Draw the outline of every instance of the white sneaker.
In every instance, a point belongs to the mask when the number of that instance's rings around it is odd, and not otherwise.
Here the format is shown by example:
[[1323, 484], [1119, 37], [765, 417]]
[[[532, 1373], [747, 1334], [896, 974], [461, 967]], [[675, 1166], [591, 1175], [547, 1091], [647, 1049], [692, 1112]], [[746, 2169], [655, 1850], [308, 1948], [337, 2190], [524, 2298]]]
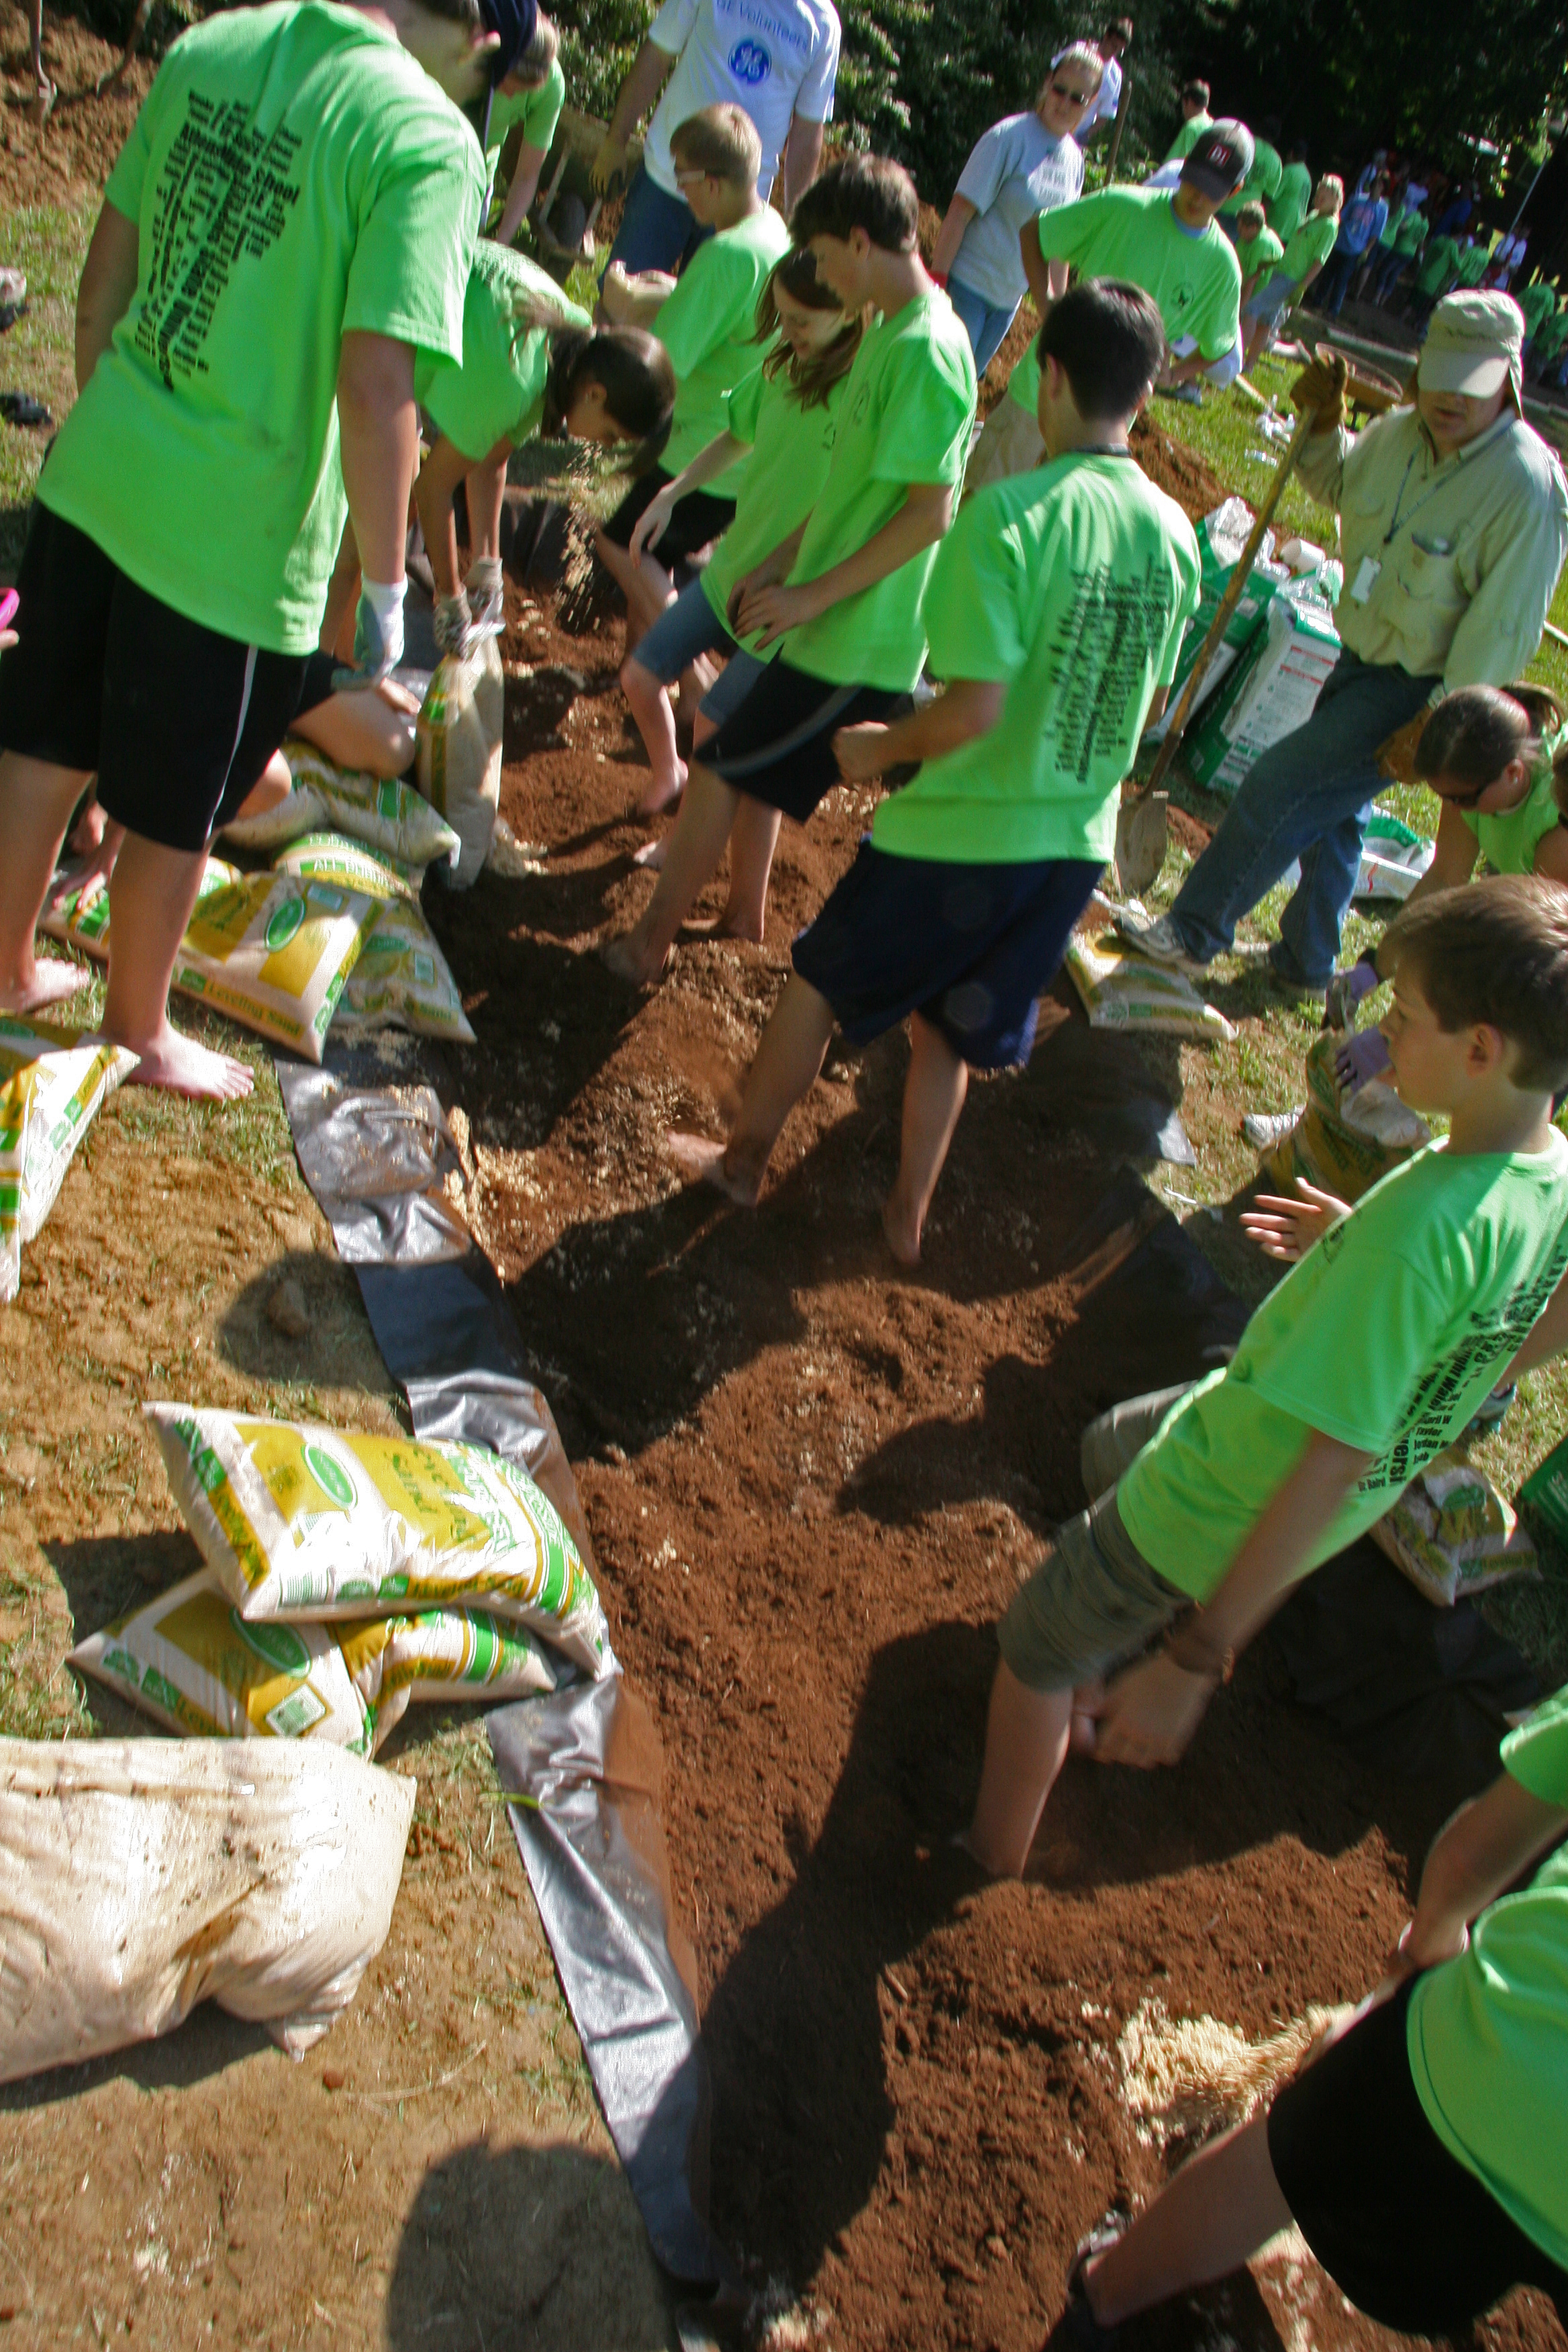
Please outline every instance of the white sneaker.
[[1191, 956], [1169, 915], [1143, 921], [1125, 908], [1116, 918], [1116, 929], [1131, 947], [1159, 963], [1193, 974], [1201, 974], [1206, 971], [1205, 964]]
[[1301, 1106], [1280, 1114], [1247, 1113], [1242, 1119], [1242, 1132], [1246, 1141], [1258, 1151], [1271, 1151], [1294, 1131], [1301, 1115]]

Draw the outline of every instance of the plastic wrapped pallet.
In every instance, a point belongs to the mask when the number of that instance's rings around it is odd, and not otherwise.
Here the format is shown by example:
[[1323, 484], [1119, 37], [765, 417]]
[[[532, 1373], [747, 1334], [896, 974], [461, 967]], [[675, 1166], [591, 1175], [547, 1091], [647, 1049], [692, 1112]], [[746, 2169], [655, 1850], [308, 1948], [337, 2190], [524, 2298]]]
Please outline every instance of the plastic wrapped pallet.
[[20, 1250], [37, 1235], [53, 1206], [73, 1154], [106, 1097], [137, 1064], [135, 1055], [70, 1027], [0, 1014], [0, 1303], [15, 1298], [20, 1283]]
[[501, 1456], [472, 1444], [374, 1435], [242, 1417], [214, 1410], [153, 1402], [142, 1409], [153, 1425], [177, 1504], [208, 1566], [247, 1622], [342, 1620], [415, 1613], [426, 1607], [477, 1607], [527, 1627], [595, 1676], [616, 1669], [599, 1597], [569, 1529], [531, 1477]]
[[416, 774], [421, 793], [457, 835], [460, 848], [446, 877], [454, 887], [470, 887], [483, 867], [494, 831], [499, 803], [501, 746], [499, 738], [492, 743], [475, 696], [479, 666], [475, 655], [462, 660], [446, 655], [435, 671], [417, 719]]
[[1184, 975], [1130, 949], [1114, 932], [1106, 932], [1091, 942], [1075, 933], [1064, 959], [1065, 967], [1085, 1007], [1091, 1027], [1142, 1030], [1219, 1042], [1233, 1042], [1237, 1031], [1216, 1009], [1205, 1003]]
[[[1255, 517], [1243, 499], [1232, 496], [1195, 527], [1202, 567], [1199, 607], [1186, 629], [1163, 715], [1147, 730], [1149, 741], [1162, 740], [1196, 656], [1206, 636], [1251, 530]], [[1266, 531], [1262, 550], [1205, 672], [1194, 709], [1201, 710], [1258, 636], [1278, 587], [1289, 575], [1286, 566], [1272, 560], [1273, 535]]]
[[1342, 1032], [1325, 1030], [1314, 1040], [1304, 1059], [1309, 1098], [1292, 1131], [1276, 1147], [1268, 1162], [1271, 1181], [1285, 1190], [1299, 1177], [1351, 1202], [1358, 1200], [1382, 1177], [1431, 1140], [1431, 1131], [1423, 1119], [1405, 1105], [1394, 1090], [1375, 1078], [1350, 1090], [1340, 1087], [1333, 1059], [1344, 1039]]
[[1329, 608], [1310, 595], [1281, 593], [1272, 598], [1263, 628], [1185, 742], [1184, 758], [1194, 779], [1212, 792], [1231, 797], [1263, 751], [1305, 722], [1342, 651]]
[[373, 1755], [415, 1698], [428, 1702], [510, 1699], [552, 1691], [575, 1679], [574, 1670], [522, 1628], [479, 1611], [443, 1610], [332, 1624], [246, 1620], [230, 1601], [212, 1570], [205, 1569], [76, 1645], [67, 1660], [174, 1731], [195, 1737], [308, 1738]]
[[71, 2063], [170, 2032], [207, 1997], [235, 2016], [264, 2022], [284, 2048], [298, 2056], [321, 2038], [348, 2002], [388, 1933], [417, 1787], [331, 1746], [152, 1740], [0, 1743], [0, 2078], [15, 2080], [56, 2064]]
[[1436, 1456], [1403, 1493], [1395, 1506], [1371, 1530], [1373, 1540], [1435, 1606], [1452, 1607], [1458, 1601], [1514, 1575], [1537, 1572], [1536, 1550], [1510, 1507], [1498, 1492], [1483, 1469], [1446, 1451]]

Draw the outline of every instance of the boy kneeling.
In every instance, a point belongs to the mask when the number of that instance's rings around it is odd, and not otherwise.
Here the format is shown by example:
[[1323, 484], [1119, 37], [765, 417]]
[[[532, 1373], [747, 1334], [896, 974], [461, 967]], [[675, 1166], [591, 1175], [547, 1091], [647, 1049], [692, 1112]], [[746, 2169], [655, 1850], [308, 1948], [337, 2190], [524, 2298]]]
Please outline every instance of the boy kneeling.
[[844, 777], [862, 781], [911, 758], [924, 762], [914, 781], [882, 804], [852, 866], [794, 949], [795, 972], [763, 1038], [728, 1147], [675, 1138], [677, 1155], [742, 1201], [754, 1202], [783, 1121], [816, 1076], [836, 1023], [859, 1045], [910, 1016], [912, 1037], [899, 1175], [882, 1221], [900, 1262], [916, 1263], [924, 1219], [966, 1093], [968, 1071], [1027, 1061], [1039, 993], [1058, 971], [1069, 936], [1113, 847], [1118, 793], [1146, 721], [1163, 697], [1199, 588], [1197, 544], [1184, 514], [1147, 479], [1127, 446], [1128, 428], [1149, 394], [1164, 352], [1159, 309], [1136, 287], [1090, 280], [1054, 305], [1040, 337], [1039, 423], [1050, 461], [1037, 472], [994, 484], [965, 503], [937, 556], [921, 616], [947, 692], [905, 719], [842, 728], [833, 744]]
[[1552, 1125], [1552, 1096], [1568, 1078], [1568, 890], [1533, 877], [1495, 877], [1408, 906], [1383, 942], [1395, 988], [1384, 1024], [1396, 1090], [1412, 1108], [1447, 1115], [1450, 1133], [1376, 1184], [1354, 1209], [1304, 1186], [1300, 1201], [1265, 1200], [1243, 1222], [1272, 1255], [1300, 1262], [1253, 1315], [1230, 1367], [1188, 1388], [1135, 1400], [1092, 1423], [1083, 1441], [1084, 1480], [1095, 1504], [1066, 1527], [1003, 1618], [979, 1800], [967, 1844], [989, 1871], [1020, 1874], [1070, 1739], [1102, 1761], [1150, 1765], [1177, 1761], [1237, 1654], [1303, 1576], [1368, 1530], [1435, 1454], [1457, 1438], [1497, 1384], [1568, 1346], [1568, 1139]]

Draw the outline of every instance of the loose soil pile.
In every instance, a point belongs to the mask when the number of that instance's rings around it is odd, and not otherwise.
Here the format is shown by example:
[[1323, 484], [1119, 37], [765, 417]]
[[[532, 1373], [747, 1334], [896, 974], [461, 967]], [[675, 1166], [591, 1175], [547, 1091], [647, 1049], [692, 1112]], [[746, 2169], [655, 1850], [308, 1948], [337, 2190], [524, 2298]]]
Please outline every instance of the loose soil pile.
[[[589, 952], [651, 887], [628, 861], [643, 830], [625, 817], [642, 775], [615, 687], [620, 632], [563, 640], [538, 602], [514, 607], [503, 814], [520, 840], [553, 845], [535, 870], [437, 904], [436, 919], [481, 1041], [455, 1074], [479, 1166], [477, 1217], [578, 1466], [619, 1654], [662, 1724], [673, 1875], [699, 1958], [714, 2083], [714, 2221], [759, 2279], [781, 2279], [816, 2302], [834, 2343], [1036, 2347], [1054, 2317], [1074, 2242], [1110, 2203], [1151, 2194], [1163, 2170], [1121, 2106], [1112, 2052], [1123, 2022], [1148, 1997], [1262, 2034], [1308, 2004], [1359, 1997], [1406, 1914], [1406, 1885], [1452, 1791], [1386, 1785], [1294, 1709], [1267, 1640], [1221, 1696], [1182, 1771], [1147, 1778], [1071, 1764], [1048, 1812], [1027, 1885], [976, 1890], [946, 1843], [973, 1799], [997, 1614], [1052, 1524], [1081, 1505], [1076, 1451], [1082, 1424], [1113, 1399], [1202, 1370], [1237, 1331], [1237, 1307], [1133, 1177], [1114, 1172], [1116, 1102], [1180, 1093], [1174, 1046], [1091, 1038], [1065, 999], [1051, 1002], [1031, 1071], [974, 1087], [937, 1199], [923, 1270], [903, 1277], [885, 1255], [875, 1211], [895, 1166], [904, 1043], [841, 1050], [790, 1126], [757, 1213], [679, 1187], [662, 1144], [669, 1126], [719, 1130], [784, 971], [789, 940], [848, 862], [871, 800], [841, 788], [805, 832], [786, 826], [763, 948], [691, 938], [657, 993], [631, 999]], [[1381, 2345], [1290, 2239], [1257, 2273], [1143, 2328], [1144, 2343]], [[1521, 2302], [1490, 2339], [1563, 2346], [1545, 2306]]]

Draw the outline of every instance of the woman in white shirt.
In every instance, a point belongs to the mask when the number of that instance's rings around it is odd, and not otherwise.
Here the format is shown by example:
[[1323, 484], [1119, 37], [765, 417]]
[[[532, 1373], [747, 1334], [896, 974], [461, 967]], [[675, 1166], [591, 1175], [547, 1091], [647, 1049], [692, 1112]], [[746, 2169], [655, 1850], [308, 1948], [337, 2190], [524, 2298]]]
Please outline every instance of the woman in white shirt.
[[1039, 213], [1078, 199], [1082, 190], [1084, 159], [1073, 135], [1100, 90], [1104, 63], [1093, 46], [1079, 42], [1063, 51], [1040, 90], [1033, 110], [1004, 119], [984, 132], [969, 157], [936, 241], [932, 269], [970, 337], [977, 376], [983, 373], [1006, 333], [1026, 289], [1017, 240], [1023, 226]]

